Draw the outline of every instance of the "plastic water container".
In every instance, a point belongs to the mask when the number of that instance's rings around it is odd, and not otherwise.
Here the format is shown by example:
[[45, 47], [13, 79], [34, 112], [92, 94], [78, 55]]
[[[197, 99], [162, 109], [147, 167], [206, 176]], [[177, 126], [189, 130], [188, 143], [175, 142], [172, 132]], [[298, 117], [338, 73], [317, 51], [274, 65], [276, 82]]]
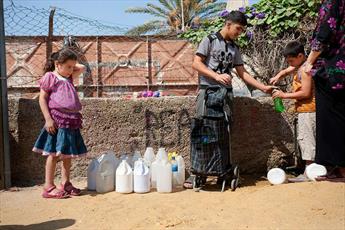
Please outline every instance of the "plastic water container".
[[126, 160], [122, 160], [116, 171], [116, 192], [121, 193], [129, 193], [133, 192], [133, 173], [132, 169]]
[[148, 166], [145, 163], [143, 159], [140, 159], [134, 163], [134, 173], [133, 171], [134, 177], [134, 192], [139, 193], [146, 193], [150, 191], [150, 175]]
[[165, 149], [166, 148], [159, 148], [158, 153], [157, 151], [156, 159], [157, 159], [164, 160], [162, 159], [168, 160], [168, 155]]
[[151, 184], [152, 188], [157, 188], [157, 178], [158, 168], [161, 161], [160, 159], [156, 159], [151, 165]]
[[134, 166], [135, 162], [142, 158], [141, 154], [139, 153], [141, 152], [136, 150], [133, 155], [132, 158], [132, 165], [131, 163], [133, 170], [134, 168]]
[[99, 165], [99, 163], [97, 159], [93, 159], [90, 163], [88, 167], [87, 174], [87, 188], [92, 191], [96, 190], [96, 176]]
[[177, 183], [177, 187], [182, 187], [185, 180], [185, 164], [184, 160], [182, 156], [178, 155], [176, 158], [176, 159], [178, 166], [178, 172]]
[[172, 173], [172, 184], [173, 188], [176, 188], [178, 184], [178, 164], [176, 160], [175, 156], [172, 156], [172, 158], [170, 162], [171, 163]]
[[115, 156], [112, 153], [102, 154], [101, 156], [98, 160], [99, 164], [96, 175], [96, 191], [99, 193], [104, 193], [109, 192], [114, 190], [114, 184], [115, 180], [114, 178], [115, 172], [114, 174], [115, 169], [114, 164], [114, 160]]
[[147, 147], [145, 152], [144, 155], [144, 159], [150, 166], [152, 163], [153, 161], [154, 163], [155, 157], [154, 151], [152, 147]]
[[168, 160], [168, 156], [166, 150], [165, 152], [165, 148], [159, 148], [159, 149], [156, 156], [155, 161], [152, 163], [151, 168], [151, 184], [152, 188], [157, 188], [157, 180], [158, 168], [160, 163], [163, 159], [167, 161]]
[[157, 172], [157, 192], [162, 193], [168, 193], [172, 192], [172, 168], [170, 163], [165, 159], [164, 158], [161, 162], [160, 160], [158, 165]]
[[306, 174], [309, 179], [315, 181], [318, 176], [323, 176], [327, 174], [327, 169], [323, 165], [315, 164], [317, 163], [312, 163], [306, 167]]
[[285, 182], [286, 178], [286, 174], [285, 174], [284, 170], [283, 170], [279, 168], [272, 168], [272, 169], [268, 171], [267, 176], [268, 181], [272, 184], [275, 185], [281, 184]]
[[131, 167], [132, 168], [133, 168], [133, 164], [132, 160], [133, 156], [132, 154], [123, 153], [120, 157], [120, 164], [123, 160], [127, 160], [126, 161]]
[[118, 158], [116, 156], [114, 152], [110, 150], [107, 151], [103, 154], [106, 154], [110, 161], [112, 161], [114, 166], [114, 186], [116, 183], [116, 170], [120, 162]]

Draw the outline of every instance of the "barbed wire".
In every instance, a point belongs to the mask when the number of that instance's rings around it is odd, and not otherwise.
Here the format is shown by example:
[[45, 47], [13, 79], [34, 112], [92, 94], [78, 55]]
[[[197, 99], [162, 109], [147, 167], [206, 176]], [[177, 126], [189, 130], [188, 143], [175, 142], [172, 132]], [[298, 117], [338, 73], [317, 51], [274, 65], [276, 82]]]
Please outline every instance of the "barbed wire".
[[4, 10], [5, 26], [5, 35], [8, 36], [16, 35], [25, 36], [29, 36], [48, 35], [48, 22], [50, 13], [52, 9], [55, 9], [54, 26], [53, 24], [54, 31], [54, 35], [106, 35], [115, 35], [124, 34], [129, 28], [128, 26], [120, 25], [110, 25], [85, 17], [79, 16], [61, 8], [55, 7], [48, 9], [32, 7], [28, 7], [15, 4], [12, 0], [10, 3]]
[[[8, 79], [9, 94], [33, 97], [39, 92], [37, 81], [43, 76], [43, 67], [49, 54], [48, 45], [52, 45], [51, 51], [57, 51], [65, 46], [64, 38], [72, 36], [75, 41], [75, 46], [70, 47], [78, 54], [79, 62], [87, 66], [87, 72], [75, 79], [80, 93], [86, 97], [103, 96], [115, 96], [131, 94], [134, 90], [139, 91], [149, 89], [163, 89], [169, 91], [173, 94], [195, 94], [198, 83], [197, 73], [191, 68], [195, 49], [193, 45], [184, 40], [179, 40], [175, 34], [166, 35], [130, 36], [122, 36], [129, 29], [129, 25], [109, 24], [92, 19], [80, 16], [61, 8], [55, 8], [53, 19], [53, 36], [49, 38], [49, 17], [54, 8], [46, 9], [16, 5], [11, 0], [9, 5], [4, 8], [6, 44], [6, 55]], [[238, 89], [248, 91], [245, 84], [234, 84]]]

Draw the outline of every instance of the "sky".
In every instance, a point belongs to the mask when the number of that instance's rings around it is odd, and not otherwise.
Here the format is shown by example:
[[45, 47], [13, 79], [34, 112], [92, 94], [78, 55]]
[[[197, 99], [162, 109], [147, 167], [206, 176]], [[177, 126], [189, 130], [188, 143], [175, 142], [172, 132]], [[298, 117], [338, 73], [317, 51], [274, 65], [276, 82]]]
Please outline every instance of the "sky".
[[[131, 28], [153, 19], [155, 18], [149, 15], [141, 14], [134, 14], [126, 13], [125, 10], [131, 7], [143, 7], [148, 3], [159, 4], [158, 0], [11, 0], [16, 4], [23, 6], [30, 7], [42, 8], [47, 9], [51, 6], [62, 8], [76, 15], [81, 16], [99, 21], [99, 22], [126, 28]], [[10, 4], [10, 0], [4, 0], [5, 7]], [[250, 0], [250, 4], [257, 2], [257, 0]], [[227, 0], [219, 0], [225, 2]]]

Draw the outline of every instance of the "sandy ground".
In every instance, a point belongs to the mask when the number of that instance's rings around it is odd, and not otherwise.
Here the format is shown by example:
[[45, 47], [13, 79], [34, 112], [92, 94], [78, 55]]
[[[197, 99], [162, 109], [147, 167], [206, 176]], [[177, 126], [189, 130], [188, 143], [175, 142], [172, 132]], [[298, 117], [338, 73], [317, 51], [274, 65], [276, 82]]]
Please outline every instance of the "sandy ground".
[[[246, 179], [241, 187], [234, 192], [228, 190], [223, 193], [211, 190], [196, 192], [192, 190], [185, 190], [167, 194], [161, 194], [154, 192], [143, 194], [131, 194], [125, 195], [114, 192], [103, 194], [85, 191], [83, 196], [62, 200], [43, 199], [40, 195], [43, 187], [39, 186], [27, 188], [19, 188], [0, 192], [0, 229], [97, 229], [323, 229], [345, 229], [345, 183], [315, 182], [270, 186], [267, 181]], [[85, 181], [76, 182], [82, 187], [86, 185]]]

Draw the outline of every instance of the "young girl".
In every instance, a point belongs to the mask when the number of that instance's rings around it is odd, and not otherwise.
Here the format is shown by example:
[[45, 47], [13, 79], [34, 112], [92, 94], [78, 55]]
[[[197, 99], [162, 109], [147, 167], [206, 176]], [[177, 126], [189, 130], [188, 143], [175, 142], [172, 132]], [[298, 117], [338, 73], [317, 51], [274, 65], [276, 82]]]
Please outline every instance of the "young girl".
[[[82, 121], [82, 117], [80, 113], [82, 107], [75, 88], [72, 82], [72, 78], [81, 74], [85, 68], [83, 65], [77, 64], [77, 55], [72, 51], [68, 49], [63, 49], [52, 54], [45, 67], [45, 74], [40, 81], [40, 92], [39, 101], [40, 107], [45, 119], [45, 125], [36, 141], [33, 150], [35, 152], [42, 153], [43, 156], [47, 156], [45, 171], [45, 183], [42, 196], [45, 198], [55, 198], [59, 199], [69, 197], [70, 195], [75, 196], [80, 195], [81, 191], [73, 186], [70, 181], [71, 158], [79, 157], [85, 155], [87, 150], [80, 132]], [[58, 189], [54, 183], [54, 176], [57, 162], [60, 157], [62, 160], [62, 167], [61, 172], [62, 178], [61, 185]]]

